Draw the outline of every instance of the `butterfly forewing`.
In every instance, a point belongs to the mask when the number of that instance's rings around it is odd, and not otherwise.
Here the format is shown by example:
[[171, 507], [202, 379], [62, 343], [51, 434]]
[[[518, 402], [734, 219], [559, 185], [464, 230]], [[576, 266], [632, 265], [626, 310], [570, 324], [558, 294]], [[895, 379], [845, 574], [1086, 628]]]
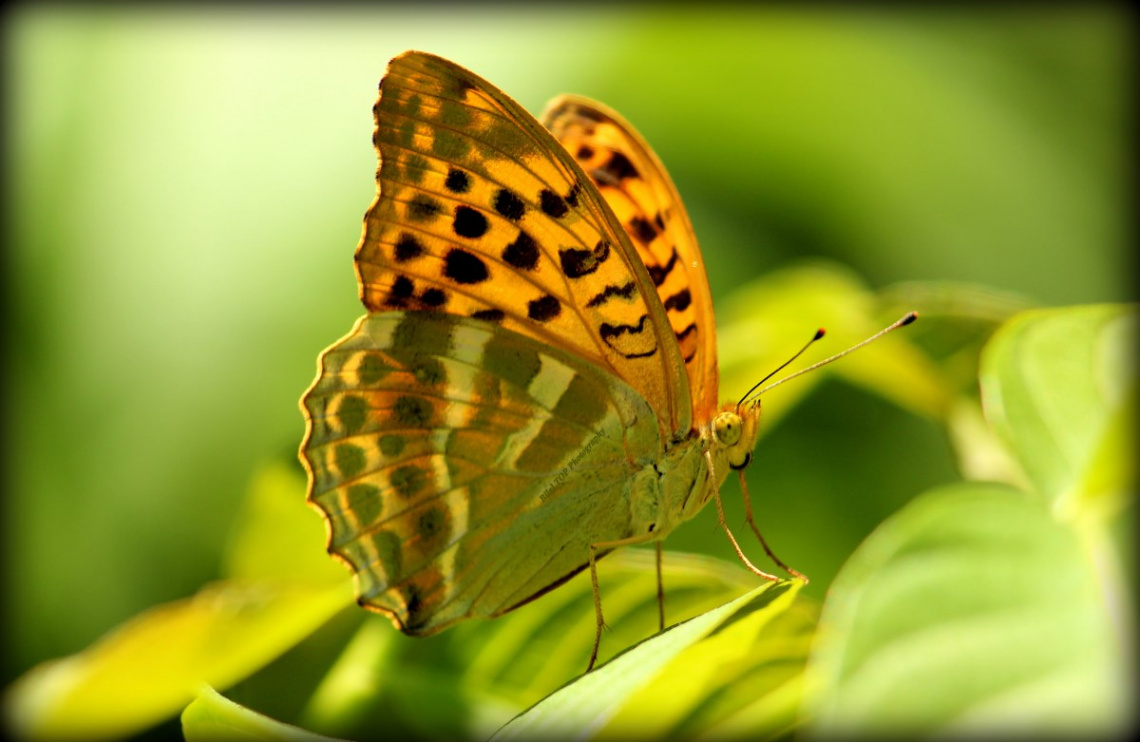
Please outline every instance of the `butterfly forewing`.
[[687, 434], [693, 420], [687, 380], [678, 337], [650, 275], [612, 211], [580, 166], [533, 117], [489, 83], [447, 60], [412, 51], [393, 59], [379, 89], [374, 140], [380, 157], [377, 198], [369, 210], [356, 260], [362, 300], [371, 311], [413, 310], [440, 312], [487, 321], [594, 362], [629, 383], [656, 411], [662, 435]]
[[591, 363], [494, 324], [440, 313], [408, 311], [366, 315], [350, 334], [322, 354], [318, 378], [302, 401], [310, 426], [301, 454], [311, 476], [310, 501], [325, 514], [330, 530], [329, 549], [354, 568], [360, 603], [390, 616], [406, 633], [429, 634], [465, 617], [498, 615], [541, 593], [585, 567], [591, 543], [626, 538], [645, 523], [634, 515], [630, 492], [638, 472], [650, 469], [661, 448], [654, 413], [638, 392]]
[[658, 158], [634, 128], [617, 113], [602, 104], [577, 96], [562, 96], [550, 102], [541, 120], [576, 160], [601, 193], [624, 228], [646, 268], [665, 309], [686, 366], [696, 422], [710, 422], [717, 408], [718, 381], [713, 307], [705, 269], [693, 229], [675, 187]]

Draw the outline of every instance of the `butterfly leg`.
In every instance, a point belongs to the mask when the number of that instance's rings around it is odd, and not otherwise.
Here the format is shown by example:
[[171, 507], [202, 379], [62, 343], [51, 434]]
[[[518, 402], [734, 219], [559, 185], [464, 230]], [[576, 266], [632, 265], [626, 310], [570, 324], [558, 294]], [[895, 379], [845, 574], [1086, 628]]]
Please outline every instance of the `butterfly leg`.
[[[761, 577], [774, 582], [778, 582], [780, 578], [760, 570], [748, 560], [728, 526], [724, 513], [723, 506], [718, 488], [714, 487], [713, 494], [717, 509], [718, 519], [719, 524], [728, 537], [738, 557], [749, 570]], [[714, 464], [710, 451], [705, 452], [708, 463], [711, 482], [716, 481], [713, 471]]]
[[809, 582], [808, 578], [798, 571], [789, 567], [776, 556], [767, 544], [754, 520], [751, 503], [743, 470], [738, 470], [740, 485], [745, 509], [746, 519], [748, 523], [763, 547], [766, 553], [779, 567], [792, 576], [801, 580], [806, 584]]
[[[590, 544], [589, 549], [589, 564], [597, 624], [594, 644], [586, 672], [590, 672], [594, 667], [599, 650], [602, 633], [605, 625], [602, 610], [596, 564], [599, 553], [604, 554], [616, 548], [633, 545], [642, 544], [657, 537], [652, 533], [647, 533], [624, 539]], [[660, 597], [660, 589], [660, 571], [658, 571]]]

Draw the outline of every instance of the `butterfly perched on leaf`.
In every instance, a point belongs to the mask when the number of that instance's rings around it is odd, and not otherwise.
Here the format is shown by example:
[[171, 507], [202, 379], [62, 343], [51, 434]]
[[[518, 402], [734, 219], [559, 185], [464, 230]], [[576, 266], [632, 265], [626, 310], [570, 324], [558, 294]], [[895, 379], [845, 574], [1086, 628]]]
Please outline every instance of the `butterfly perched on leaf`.
[[391, 60], [375, 108], [378, 194], [367, 212], [354, 264], [366, 310], [351, 332], [321, 354], [317, 379], [301, 400], [308, 424], [300, 455], [310, 474], [309, 499], [328, 519], [330, 551], [355, 570], [359, 604], [387, 615], [404, 633], [426, 636], [467, 618], [498, 616], [528, 602], [590, 566], [597, 600], [595, 558], [621, 546], [659, 541], [712, 500], [729, 472], [747, 465], [757, 436], [758, 400], [719, 406], [713, 306], [700, 251], [675, 187], [644, 140], [617, 113], [584, 98], [565, 96], [552, 100], [540, 122], [491, 84], [451, 61], [410, 51]]

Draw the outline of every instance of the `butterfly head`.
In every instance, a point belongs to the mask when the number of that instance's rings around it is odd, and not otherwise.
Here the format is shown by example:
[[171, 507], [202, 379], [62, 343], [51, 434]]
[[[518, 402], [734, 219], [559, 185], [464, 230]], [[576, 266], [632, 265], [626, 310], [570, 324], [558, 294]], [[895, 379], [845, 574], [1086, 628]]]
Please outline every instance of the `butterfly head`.
[[742, 469], [750, 463], [759, 430], [758, 423], [760, 411], [759, 398], [741, 405], [731, 403], [724, 405], [713, 421], [713, 436], [722, 449], [724, 458], [732, 470]]
[[787, 376], [768, 386], [761, 386], [770, 378], [796, 359], [814, 343], [824, 337], [826, 331], [821, 327], [806, 344], [789, 359], [755, 385], [736, 404], [726, 403], [715, 417], [712, 424], [712, 436], [719, 449], [716, 453], [726, 461], [732, 470], [741, 470], [749, 464], [759, 431], [760, 397], [763, 393], [783, 383], [836, 360], [898, 328], [910, 324], [917, 319], [917, 312], [910, 312], [891, 325], [859, 343], [826, 359]]

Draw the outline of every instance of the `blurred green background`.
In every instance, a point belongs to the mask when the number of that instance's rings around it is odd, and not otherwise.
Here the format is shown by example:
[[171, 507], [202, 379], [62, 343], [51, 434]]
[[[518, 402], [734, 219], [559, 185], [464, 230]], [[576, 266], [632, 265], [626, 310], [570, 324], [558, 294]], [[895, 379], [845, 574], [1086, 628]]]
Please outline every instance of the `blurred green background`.
[[[363, 213], [374, 194], [371, 107], [388, 58], [410, 47], [441, 54], [481, 74], [535, 113], [554, 95], [572, 91], [604, 101], [630, 119], [653, 145], [677, 182], [702, 243], [717, 306], [750, 279], [806, 258], [824, 257], [849, 265], [875, 289], [909, 280], [965, 280], [1051, 305], [1136, 299], [1130, 233], [1132, 17], [1120, 6], [978, 9], [790, 9], [602, 7], [529, 10], [520, 6], [442, 6], [419, 12], [404, 4], [371, 10], [120, 8], [21, 7], [8, 13], [6, 282], [3, 685], [38, 661], [73, 652], [145, 607], [190, 594], [217, 574], [217, 558], [255, 466], [271, 457], [294, 457], [304, 428], [296, 401], [314, 376], [316, 354], [347, 331], [360, 312], [351, 262]], [[828, 381], [762, 439], [749, 479], [766, 534], [781, 558], [816, 578], [805, 592], [820, 597], [835, 569], [873, 526], [922, 489], [957, 478], [953, 454], [939, 426], [837, 381]], [[668, 547], [732, 557], [711, 508], [671, 538]], [[805, 337], [819, 322], [804, 316]]]

